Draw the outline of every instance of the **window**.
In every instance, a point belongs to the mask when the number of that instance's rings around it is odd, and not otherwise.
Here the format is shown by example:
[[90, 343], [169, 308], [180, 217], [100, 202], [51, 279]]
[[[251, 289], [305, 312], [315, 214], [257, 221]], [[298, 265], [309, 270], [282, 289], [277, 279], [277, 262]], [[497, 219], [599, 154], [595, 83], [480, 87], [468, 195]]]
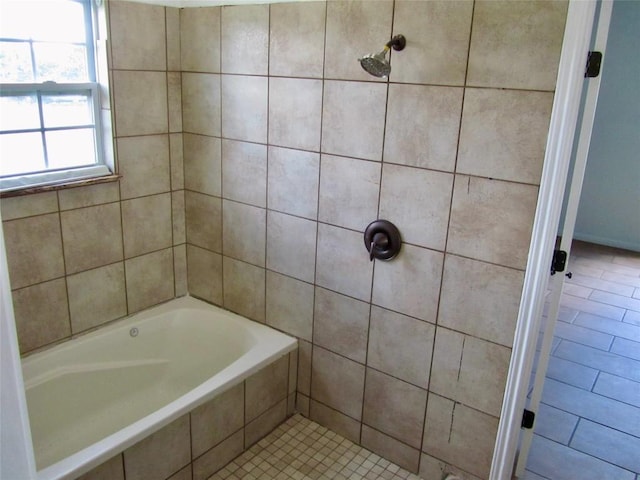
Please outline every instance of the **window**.
[[0, 0], [0, 190], [5, 191], [40, 185], [72, 181], [110, 174], [103, 158], [100, 118], [100, 88], [96, 77], [93, 18], [91, 0]]

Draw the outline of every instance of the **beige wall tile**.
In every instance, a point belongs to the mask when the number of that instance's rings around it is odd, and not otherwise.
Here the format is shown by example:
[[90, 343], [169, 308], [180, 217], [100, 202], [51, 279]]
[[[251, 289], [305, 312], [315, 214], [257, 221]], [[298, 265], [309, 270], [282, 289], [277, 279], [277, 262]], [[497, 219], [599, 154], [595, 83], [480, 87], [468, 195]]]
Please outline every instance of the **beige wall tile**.
[[373, 272], [373, 263], [369, 259], [369, 255], [365, 247], [362, 234], [348, 230], [323, 224], [318, 224], [318, 233], [316, 275], [316, 285], [321, 286], [364, 301], [371, 301], [371, 280]]
[[143, 197], [121, 202], [124, 246], [125, 259], [133, 257], [172, 246], [172, 216], [171, 193]]
[[60, 214], [64, 251], [64, 257], [66, 265], [66, 273], [69, 274], [113, 263], [123, 259], [123, 248], [120, 203], [111, 203], [102, 205], [67, 211]]
[[166, 478], [190, 462], [189, 415], [184, 415], [145, 439], [126, 450], [124, 454], [125, 475], [127, 479], [153, 479]]
[[356, 443], [360, 443], [360, 435], [361, 423], [340, 412], [314, 400], [310, 400], [309, 418], [313, 420], [352, 441]]
[[191, 245], [187, 245], [187, 271], [188, 291], [192, 295], [217, 305], [223, 305], [223, 294], [222, 255]]
[[424, 417], [427, 397], [427, 391], [419, 388], [375, 370], [368, 368], [366, 375], [363, 416], [363, 422], [372, 427], [416, 448], [420, 448], [422, 438]]
[[187, 259], [186, 250], [186, 245], [183, 244], [173, 248], [174, 266], [175, 293], [177, 297], [187, 295], [188, 293]]
[[67, 282], [72, 333], [77, 333], [127, 315], [124, 266], [123, 261], [114, 264], [68, 276]]
[[192, 464], [190, 464], [185, 467], [167, 479], [168, 480], [192, 480]]
[[357, 230], [364, 232], [366, 226], [377, 218], [377, 210], [380, 187], [381, 167], [380, 163], [326, 155], [321, 155], [321, 164], [319, 210], [319, 220], [336, 225]]
[[361, 417], [364, 390], [365, 366], [316, 346], [314, 346], [313, 351], [311, 395], [312, 399], [331, 407], [352, 418], [359, 421]]
[[319, 154], [275, 147], [269, 147], [268, 152], [268, 208], [299, 216], [313, 219], [317, 219], [320, 158]]
[[173, 245], [185, 243], [186, 241], [185, 194], [184, 190], [171, 192], [172, 221], [173, 231]]
[[367, 364], [371, 367], [410, 383], [426, 389], [430, 376], [431, 359], [435, 332], [435, 326], [425, 322], [374, 306], [371, 310]]
[[192, 458], [196, 458], [215, 446], [234, 433], [242, 429], [244, 425], [244, 382], [243, 382], [193, 410], [190, 415], [191, 423]]
[[439, 478], [446, 474], [451, 473], [467, 480], [481, 480], [480, 478], [451, 464], [438, 459], [429, 455], [422, 453], [420, 460], [420, 467], [419, 474], [421, 478]]
[[177, 190], [185, 188], [184, 185], [184, 176], [185, 174], [183, 152], [183, 133], [173, 133], [169, 135], [170, 162], [171, 166], [171, 184], [172, 190]]
[[465, 104], [460, 136], [460, 147], [456, 172], [524, 183], [539, 184], [541, 175], [553, 98], [554, 93], [480, 89], [467, 89], [465, 96]]
[[118, 136], [129, 136], [168, 133], [167, 88], [166, 72], [120, 71], [113, 71], [113, 93], [115, 108], [115, 117]]
[[510, 267], [523, 269], [526, 264], [538, 191], [538, 187], [475, 177], [456, 175], [453, 198], [447, 250], [452, 253]]
[[320, 151], [321, 116], [322, 106], [322, 89], [323, 85], [321, 80], [282, 78], [270, 78], [269, 83], [269, 144], [315, 151]]
[[175, 296], [174, 286], [172, 249], [170, 248], [127, 260], [125, 265], [127, 288], [127, 298], [129, 314], [171, 299]]
[[[296, 402], [295, 406], [296, 410], [304, 416], [308, 418], [310, 417], [310, 401], [309, 397], [298, 392], [296, 395]], [[340, 433], [345, 436], [344, 432]], [[337, 428], [333, 430], [337, 432]]]
[[443, 396], [447, 397], [484, 412], [498, 417], [501, 410], [503, 394], [511, 353], [511, 349], [453, 331], [439, 327], [436, 334], [430, 386], [430, 390]]
[[266, 262], [267, 268], [292, 277], [308, 282], [314, 282], [315, 270], [317, 222], [275, 212], [269, 211], [267, 215], [267, 253]]
[[380, 455], [384, 458], [409, 471], [413, 472], [417, 472], [420, 458], [420, 451], [405, 444], [385, 434], [363, 424], [362, 429], [362, 445], [366, 448]]
[[188, 243], [194, 245], [216, 252], [222, 253], [222, 201], [218, 198], [205, 195], [194, 192], [186, 191], [185, 196], [186, 218], [186, 238]]
[[439, 313], [438, 324], [449, 328], [510, 347], [512, 345], [519, 306], [519, 301], [524, 278], [524, 272], [447, 254], [445, 263]]
[[56, 213], [25, 218], [3, 222], [4, 237], [11, 288], [15, 289], [59, 277], [65, 274], [62, 251], [62, 245], [60, 225], [60, 216]]
[[568, 2], [562, 1], [549, 2], [532, 0], [527, 2], [489, 1], [476, 1], [469, 58], [467, 85], [478, 86], [540, 90], [553, 90], [555, 85]]
[[223, 254], [261, 267], [265, 267], [266, 249], [266, 210], [244, 204], [223, 200]]
[[262, 143], [267, 143], [268, 95], [268, 77], [236, 76], [222, 75], [222, 135], [227, 138]]
[[[427, 168], [452, 172], [455, 167], [463, 92], [463, 88], [390, 84], [389, 91], [384, 150], [384, 162]], [[438, 2], [428, 2], [429, 5]]]
[[400, 232], [402, 241], [421, 246], [438, 250], [444, 250], [447, 233], [454, 175], [446, 173], [385, 164], [382, 173], [382, 184], [379, 213], [380, 218], [389, 219], [396, 225]]
[[287, 394], [289, 395], [294, 394], [296, 390], [297, 376], [298, 353], [297, 349], [288, 354], [289, 359], [288, 382]]
[[66, 210], [92, 206], [107, 203], [116, 202], [120, 200], [120, 193], [119, 182], [111, 182], [81, 187], [65, 189], [59, 191], [58, 196], [60, 204], [60, 210]]
[[264, 268], [260, 268], [225, 256], [223, 260], [224, 276], [223, 280], [224, 294], [224, 307], [239, 314], [260, 322], [265, 322], [265, 285], [266, 281]]
[[221, 136], [221, 87], [220, 74], [192, 73], [182, 72], [182, 97], [183, 131], [187, 133], [192, 133], [213, 136]]
[[[58, 200], [56, 192], [45, 192], [43, 193], [12, 197], [8, 197], [0, 199], [0, 206], [2, 213], [2, 220], [5, 221], [32, 216], [58, 212]], [[69, 191], [72, 191], [77, 189], [73, 189]]]
[[246, 203], [260, 207], [266, 207], [267, 161], [267, 146], [235, 141], [222, 140], [222, 190], [224, 198]]
[[312, 344], [303, 340], [298, 340], [298, 374], [297, 387], [299, 392], [305, 395], [310, 396], [311, 365], [312, 355]]
[[113, 60], [111, 64], [114, 69], [141, 70], [166, 70], [167, 66], [166, 57], [165, 13], [165, 7], [124, 1], [111, 2], [109, 9], [110, 19], [110, 38], [112, 56]]
[[245, 5], [222, 7], [221, 24], [221, 65], [223, 73], [263, 75], [268, 74], [269, 49], [269, 5]]
[[172, 71], [181, 71], [181, 55], [180, 20], [180, 15], [181, 9], [168, 7], [166, 9], [165, 7], [167, 39], [167, 70]]
[[245, 448], [248, 448], [271, 432], [286, 419], [287, 411], [287, 399], [284, 399], [254, 420], [248, 423], [245, 428]]
[[194, 460], [193, 465], [193, 480], [206, 480], [232, 460], [242, 453], [244, 446], [244, 429], [234, 434], [200, 457]]
[[443, 258], [443, 254], [430, 250], [405, 244], [403, 244], [400, 253], [391, 262], [377, 261], [374, 278], [372, 302], [377, 305], [430, 322], [435, 323], [440, 286]]
[[24, 354], [30, 351], [71, 335], [71, 329], [69, 320], [66, 285], [64, 279], [58, 279], [13, 291], [13, 305], [20, 352]]
[[148, 136], [121, 138], [117, 140], [119, 167], [119, 173], [123, 176], [120, 180], [121, 196], [125, 199], [171, 191], [170, 178], [169, 140], [168, 135], [153, 135]]
[[465, 79], [468, 49], [473, 8], [473, 2], [469, 0], [416, 2], [411, 0], [401, 0], [396, 2], [394, 16], [394, 34], [403, 34], [407, 40], [406, 48], [400, 52], [392, 52], [392, 72], [389, 79], [394, 82], [421, 83], [447, 85], [463, 85]]
[[490, 469], [498, 423], [498, 419], [469, 408], [465, 406], [431, 393], [429, 395], [422, 451], [432, 456], [453, 464], [481, 478], [488, 478]]
[[369, 326], [369, 304], [320, 288], [316, 288], [314, 315], [314, 344], [319, 345], [327, 349], [361, 363], [365, 363], [367, 356], [367, 346]]
[[191, 190], [209, 195], [222, 196], [222, 144], [221, 139], [202, 135], [184, 134], [184, 180], [185, 188]]
[[[371, 160], [381, 161], [382, 155], [387, 86], [382, 84], [358, 82], [325, 81], [324, 88], [322, 131], [322, 151], [328, 153]], [[339, 2], [330, 2], [329, 9], [333, 5]]]
[[319, 78], [323, 75], [326, 2], [312, 2], [303, 4], [292, 3], [271, 5], [270, 16], [270, 32], [269, 71], [270, 75]]
[[189, 71], [215, 73], [220, 73], [220, 7], [208, 7], [204, 8], [180, 8], [180, 54], [182, 71]]
[[96, 467], [78, 478], [77, 480], [125, 480], [124, 474], [122, 454], [119, 454]]
[[169, 132], [182, 132], [183, 128], [182, 123], [182, 97], [181, 74], [180, 72], [167, 72], [168, 98], [167, 100], [168, 104], [168, 112]]
[[287, 394], [289, 359], [288, 354], [270, 364], [245, 380], [245, 422], [247, 423], [255, 419], [281, 401], [286, 398]]
[[327, 2], [326, 41], [325, 54], [325, 77], [335, 79], [342, 79], [376, 81], [381, 81], [364, 71], [357, 60], [367, 54], [380, 52], [385, 44], [391, 37], [393, 1], [385, 0], [348, 1], [340, 0]]

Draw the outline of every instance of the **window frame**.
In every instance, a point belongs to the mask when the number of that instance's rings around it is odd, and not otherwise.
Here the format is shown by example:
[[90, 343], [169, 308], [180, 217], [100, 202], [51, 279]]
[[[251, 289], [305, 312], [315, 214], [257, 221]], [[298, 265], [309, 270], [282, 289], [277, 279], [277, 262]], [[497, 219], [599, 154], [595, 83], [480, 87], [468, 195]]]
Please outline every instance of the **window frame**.
[[[5, 130], [2, 134], [21, 133], [40, 133], [46, 162], [47, 156], [44, 137], [46, 132], [77, 129], [82, 127], [94, 129], [94, 161], [83, 166], [49, 169], [0, 176], [0, 195], [20, 193], [22, 191], [31, 191], [47, 187], [61, 188], [65, 185], [94, 180], [99, 181], [114, 178], [113, 159], [107, 158], [106, 142], [111, 135], [110, 127], [105, 130], [102, 119], [102, 91], [109, 82], [99, 83], [99, 58], [97, 50], [99, 39], [99, 10], [102, 6], [90, 0], [68, 0], [83, 5], [85, 38], [84, 42], [89, 82], [59, 82], [49, 81], [25, 83], [0, 83], [0, 96], [35, 95], [37, 99], [40, 122], [39, 128]], [[42, 96], [52, 94], [87, 95], [91, 104], [91, 111], [93, 123], [89, 124], [60, 127], [45, 127], [42, 110]], [[30, 47], [32, 63], [33, 61], [33, 45], [38, 40], [8, 38], [0, 37], [3, 41], [27, 43]]]

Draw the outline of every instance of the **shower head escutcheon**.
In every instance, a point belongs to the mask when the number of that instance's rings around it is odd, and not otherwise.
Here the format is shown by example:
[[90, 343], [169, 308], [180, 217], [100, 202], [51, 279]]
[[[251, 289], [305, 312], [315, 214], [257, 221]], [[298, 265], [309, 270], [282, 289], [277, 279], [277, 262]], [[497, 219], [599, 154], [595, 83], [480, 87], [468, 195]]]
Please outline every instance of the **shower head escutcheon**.
[[381, 78], [387, 78], [391, 70], [390, 64], [386, 57], [387, 52], [392, 48], [397, 51], [403, 50], [406, 44], [406, 38], [402, 35], [396, 35], [384, 46], [383, 50], [376, 54], [370, 54], [358, 59], [363, 69], [372, 75]]

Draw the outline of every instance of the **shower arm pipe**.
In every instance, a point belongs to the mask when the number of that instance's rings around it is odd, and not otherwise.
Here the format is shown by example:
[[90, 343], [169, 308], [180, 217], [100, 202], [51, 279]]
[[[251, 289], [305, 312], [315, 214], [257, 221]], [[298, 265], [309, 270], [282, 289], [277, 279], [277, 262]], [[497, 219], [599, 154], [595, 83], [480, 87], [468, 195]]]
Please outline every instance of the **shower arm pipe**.
[[397, 35], [392, 37], [392, 39], [385, 44], [384, 49], [385, 52], [392, 48], [397, 51], [400, 51], [404, 49], [406, 45], [406, 38], [402, 35]]

